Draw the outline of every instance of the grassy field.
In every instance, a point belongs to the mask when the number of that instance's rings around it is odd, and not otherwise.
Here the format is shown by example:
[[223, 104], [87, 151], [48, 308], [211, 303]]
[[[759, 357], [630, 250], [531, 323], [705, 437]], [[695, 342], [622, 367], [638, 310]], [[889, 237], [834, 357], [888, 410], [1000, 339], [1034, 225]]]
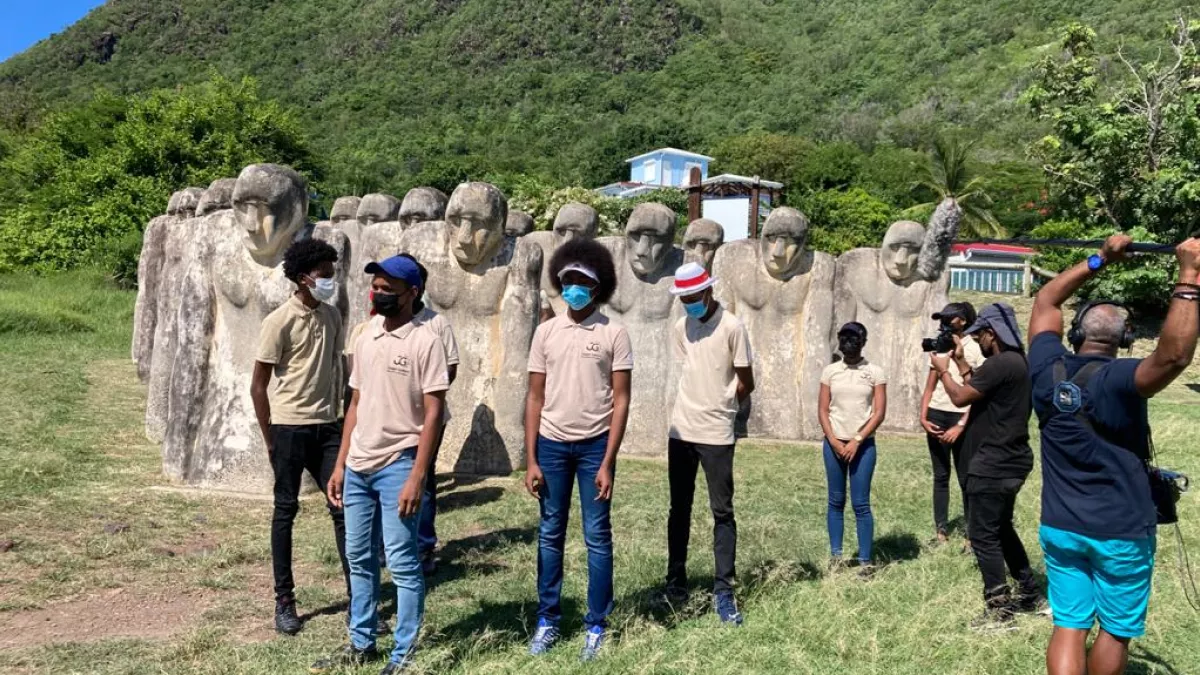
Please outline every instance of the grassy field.
[[[296, 673], [344, 639], [339, 571], [325, 511], [316, 499], [306, 502], [297, 526], [298, 603], [310, 618], [299, 637], [278, 637], [270, 629], [272, 607], [268, 541], [269, 503], [170, 491], [160, 474], [157, 450], [141, 434], [144, 392], [127, 358], [133, 294], [108, 289], [95, 277], [76, 275], [44, 279], [0, 278], [0, 484], [0, 673]], [[1002, 674], [1039, 673], [1050, 624], [1045, 618], [1023, 617], [1018, 631], [1002, 635], [973, 634], [965, 625], [981, 608], [979, 575], [957, 546], [931, 547], [930, 472], [922, 439], [884, 436], [875, 480], [876, 552], [888, 564], [868, 583], [846, 573], [825, 577], [824, 480], [816, 446], [742, 443], [737, 464], [740, 596], [747, 623], [741, 630], [723, 629], [711, 613], [705, 591], [711, 582], [710, 527], [702, 490], [698, 490], [693, 542], [694, 602], [679, 613], [663, 613], [650, 602], [664, 572], [667, 484], [664, 463], [624, 459], [619, 466], [614, 512], [617, 594], [613, 642], [602, 660], [584, 667], [577, 662], [585, 584], [585, 551], [576, 525], [571, 526], [565, 594], [567, 644], [540, 661], [524, 654], [535, 607], [535, 504], [513, 479], [443, 479], [442, 567], [431, 582], [417, 671], [433, 673], [585, 672], [589, 673]], [[1135, 643], [1132, 673], [1200, 674], [1200, 615], [1187, 606], [1181, 590], [1173, 532], [1163, 532], [1147, 637]], [[1200, 415], [1194, 373], [1152, 404], [1162, 463], [1200, 476], [1200, 459], [1191, 444]], [[1019, 500], [1019, 528], [1040, 570], [1035, 533], [1040, 483], [1035, 474]], [[1181, 506], [1187, 543], [1200, 557], [1200, 504], [1189, 494]], [[847, 517], [847, 548], [853, 540], [852, 517]]]

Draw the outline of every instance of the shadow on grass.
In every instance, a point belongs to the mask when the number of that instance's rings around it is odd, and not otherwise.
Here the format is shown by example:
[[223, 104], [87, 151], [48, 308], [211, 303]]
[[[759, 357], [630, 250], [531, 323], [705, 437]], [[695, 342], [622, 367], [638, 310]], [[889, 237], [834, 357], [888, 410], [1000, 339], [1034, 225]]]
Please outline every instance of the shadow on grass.
[[439, 495], [437, 501], [437, 513], [445, 513], [458, 509], [481, 505], [499, 500], [506, 493], [502, 487], [489, 486], [467, 491], [455, 492]]
[[910, 560], [914, 560], [919, 557], [921, 550], [921, 543], [913, 533], [890, 533], [876, 540], [873, 545], [874, 557], [878, 564], [885, 565]]
[[[529, 639], [536, 624], [538, 603], [535, 597], [528, 600], [495, 603], [484, 600], [480, 601], [479, 609], [469, 617], [448, 626], [429, 638], [429, 644], [434, 647], [446, 647], [449, 651], [449, 657], [438, 664], [439, 670], [449, 670], [467, 657], [507, 650], [515, 644], [522, 644]], [[570, 641], [583, 631], [583, 614], [577, 602], [570, 598], [563, 598], [561, 602], [562, 615], [560, 644]]]
[[1130, 658], [1126, 671], [1127, 675], [1181, 675], [1181, 673], [1164, 661], [1154, 653], [1139, 646], [1130, 651]]
[[514, 546], [531, 544], [537, 540], [536, 528], [531, 526], [526, 528], [509, 528], [456, 539], [446, 543], [438, 553], [439, 562], [437, 570], [434, 574], [426, 578], [427, 591], [431, 591], [439, 585], [461, 579], [469, 575], [477, 577], [502, 571], [505, 567], [501, 565], [475, 559], [483, 555]]
[[[300, 615], [298, 617], [302, 625], [307, 623], [311, 620], [320, 616], [334, 615], [344, 613], [348, 610], [349, 604], [345, 599], [336, 603], [322, 607]], [[395, 600], [393, 596], [392, 605], [394, 609]]]

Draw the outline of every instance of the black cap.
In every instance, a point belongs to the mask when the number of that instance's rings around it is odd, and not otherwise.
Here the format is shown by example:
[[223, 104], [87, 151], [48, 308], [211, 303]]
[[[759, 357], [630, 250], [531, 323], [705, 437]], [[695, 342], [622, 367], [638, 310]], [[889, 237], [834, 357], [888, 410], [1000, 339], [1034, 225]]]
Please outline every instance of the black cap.
[[953, 302], [948, 304], [940, 311], [932, 314], [932, 319], [939, 321], [947, 320], [955, 318], [961, 318], [968, 324], [972, 324], [976, 319], [976, 313], [974, 308], [970, 303], [964, 302]]
[[838, 331], [838, 336], [845, 334], [850, 334], [858, 336], [865, 341], [867, 338], [867, 330], [865, 326], [858, 322], [848, 322], [841, 327]]

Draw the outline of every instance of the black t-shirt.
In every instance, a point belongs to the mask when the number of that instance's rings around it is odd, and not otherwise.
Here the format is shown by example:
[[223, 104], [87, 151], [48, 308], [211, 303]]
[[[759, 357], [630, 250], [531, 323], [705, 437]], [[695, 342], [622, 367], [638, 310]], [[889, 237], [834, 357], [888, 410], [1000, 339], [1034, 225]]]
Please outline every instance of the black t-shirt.
[[[1149, 476], [1144, 461], [1149, 456], [1147, 400], [1137, 393], [1134, 378], [1140, 359], [1114, 359], [1103, 356], [1081, 356], [1068, 353], [1057, 334], [1046, 332], [1034, 337], [1030, 350], [1034, 405], [1040, 420], [1043, 476], [1042, 524], [1096, 538], [1141, 539], [1156, 534], [1156, 513], [1150, 490]], [[1061, 412], [1052, 404], [1055, 386], [1054, 364], [1062, 359], [1068, 380], [1087, 364], [1098, 361], [1104, 363], [1081, 387], [1083, 405], [1081, 409], [1093, 426], [1091, 431], [1072, 413]]]
[[968, 460], [968, 475], [990, 479], [1025, 478], [1033, 468], [1033, 456], [1029, 444], [1028, 424], [1031, 411], [1031, 387], [1027, 362], [1023, 354], [1013, 351], [1005, 351], [988, 358], [975, 371], [968, 384], [982, 395], [981, 399], [971, 404], [968, 422], [963, 435], [963, 450]]

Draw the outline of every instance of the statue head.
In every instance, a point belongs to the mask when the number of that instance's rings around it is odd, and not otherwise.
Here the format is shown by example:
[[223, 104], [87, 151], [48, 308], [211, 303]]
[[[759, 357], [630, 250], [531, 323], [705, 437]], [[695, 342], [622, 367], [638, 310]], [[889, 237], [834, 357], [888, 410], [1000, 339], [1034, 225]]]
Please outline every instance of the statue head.
[[176, 206], [177, 211], [176, 215], [182, 218], [191, 218], [195, 216], [200, 199], [204, 192], [204, 188], [190, 187], [178, 192], [180, 196]]
[[229, 177], [213, 181], [200, 198], [196, 208], [196, 216], [203, 216], [214, 212], [231, 208], [233, 191], [237, 180]]
[[534, 221], [532, 216], [522, 211], [516, 210], [510, 210], [505, 225], [505, 235], [512, 237], [521, 237], [533, 231], [534, 227]]
[[665, 205], [647, 202], [635, 206], [629, 218], [625, 231], [628, 245], [630, 265], [634, 272], [643, 276], [652, 274], [659, 270], [668, 257], [673, 245], [676, 220], [675, 212]]
[[416, 187], [407, 192], [399, 209], [399, 214], [398, 218], [403, 228], [406, 229], [417, 223], [442, 220], [445, 216], [447, 205], [447, 198], [445, 194], [435, 188], [429, 187]]
[[763, 226], [759, 242], [760, 250], [765, 268], [770, 276], [785, 281], [800, 272], [805, 260], [805, 250], [809, 228], [809, 222], [806, 216], [798, 210], [788, 207], [778, 207], [771, 211]]
[[690, 223], [686, 229], [683, 240], [683, 246], [685, 253], [685, 262], [697, 262], [710, 272], [716, 250], [724, 243], [724, 231], [722, 226], [715, 221], [703, 217]]
[[168, 215], [174, 216], [178, 215], [178, 204], [182, 195], [182, 191], [174, 191], [169, 198], [166, 213]]
[[474, 266], [493, 257], [503, 241], [505, 223], [507, 219], [507, 200], [498, 188], [491, 184], [482, 182], [470, 182], [457, 185], [447, 204], [445, 217], [450, 235], [451, 246], [455, 256], [461, 265], [468, 267]]
[[925, 233], [924, 227], [919, 223], [911, 221], [898, 221], [890, 226], [885, 235], [880, 252], [880, 262], [888, 277], [897, 282], [905, 281], [913, 277], [917, 270], [917, 264]]
[[234, 187], [232, 202], [236, 222], [245, 232], [243, 243], [252, 256], [260, 260], [274, 260], [292, 243], [295, 234], [305, 225], [308, 201], [307, 184], [304, 178], [290, 168], [274, 164], [256, 164], [245, 167], [239, 176]]
[[380, 222], [396, 220], [399, 203], [397, 199], [390, 195], [378, 193], [372, 193], [361, 198], [356, 216], [360, 226], [365, 228]]
[[339, 226], [356, 219], [358, 210], [361, 202], [361, 198], [354, 196], [344, 196], [335, 200], [330, 212], [330, 221], [332, 225]]
[[561, 207], [557, 213], [553, 225], [553, 231], [556, 245], [560, 245], [575, 239], [594, 239], [598, 233], [599, 225], [599, 216], [595, 209], [588, 205], [577, 202], [569, 202]]

